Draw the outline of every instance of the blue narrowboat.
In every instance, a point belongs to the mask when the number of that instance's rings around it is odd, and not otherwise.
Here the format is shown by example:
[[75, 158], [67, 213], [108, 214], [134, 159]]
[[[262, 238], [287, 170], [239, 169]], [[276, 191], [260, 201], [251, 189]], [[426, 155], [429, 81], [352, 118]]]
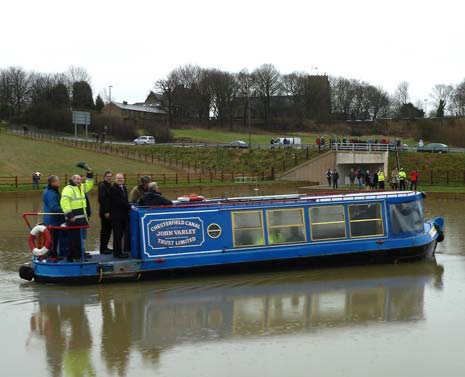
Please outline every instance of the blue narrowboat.
[[131, 250], [129, 259], [116, 259], [112, 256], [93, 253], [81, 262], [52, 261], [45, 255], [33, 256], [31, 262], [21, 267], [20, 276], [29, 280], [52, 282], [103, 282], [115, 279], [135, 279], [161, 276], [167, 272], [206, 269], [230, 268], [240, 271], [249, 266], [263, 265], [278, 268], [292, 264], [297, 266], [310, 265], [328, 261], [340, 261], [344, 263], [391, 262], [433, 258], [437, 242], [443, 241], [444, 219], [439, 217], [429, 220], [424, 220], [423, 209], [424, 194], [420, 192], [373, 191], [341, 194], [302, 194], [210, 199], [199, 201], [176, 201], [174, 205], [148, 208], [140, 207], [131, 210], [130, 219]]

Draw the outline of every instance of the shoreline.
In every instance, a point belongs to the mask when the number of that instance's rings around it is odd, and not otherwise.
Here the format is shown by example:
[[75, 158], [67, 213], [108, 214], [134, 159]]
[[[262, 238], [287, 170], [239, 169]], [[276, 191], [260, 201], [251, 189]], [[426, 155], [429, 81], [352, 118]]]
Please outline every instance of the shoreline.
[[[265, 182], [261, 182], [257, 185], [253, 184], [234, 184], [230, 183], [220, 184], [195, 184], [187, 185], [183, 184], [175, 185], [167, 185], [162, 188], [164, 192], [178, 195], [187, 194], [193, 192], [200, 194], [205, 191], [208, 192], [221, 190], [231, 196], [243, 195], [244, 191], [254, 192], [257, 195], [271, 195], [266, 191], [287, 190], [292, 189], [296, 193], [314, 193], [323, 192], [327, 193], [334, 190], [325, 187], [324, 189], [319, 186], [313, 186], [309, 185], [304, 182], [282, 181], [269, 181]], [[417, 190], [424, 192], [428, 198], [447, 199], [465, 199], [465, 186], [447, 187], [450, 191], [441, 190], [442, 186], [436, 187], [440, 190], [429, 190], [432, 188], [427, 186], [422, 190]], [[5, 197], [11, 196], [14, 197], [21, 197], [35, 195], [43, 195], [44, 186], [37, 190], [27, 189], [29, 190], [22, 190], [0, 191], [0, 196]], [[97, 190], [92, 190], [89, 195], [94, 195]], [[345, 188], [342, 188], [337, 191], [345, 191]], [[365, 191], [369, 192], [369, 190], [358, 190], [361, 192]], [[128, 185], [129, 189], [134, 185]], [[454, 188], [458, 191], [453, 191]]]

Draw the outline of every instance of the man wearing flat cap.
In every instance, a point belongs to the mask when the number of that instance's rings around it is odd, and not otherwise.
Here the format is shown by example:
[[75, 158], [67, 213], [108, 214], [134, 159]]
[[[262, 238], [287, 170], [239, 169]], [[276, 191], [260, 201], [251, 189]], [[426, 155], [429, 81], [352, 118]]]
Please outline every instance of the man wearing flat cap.
[[129, 202], [132, 203], [136, 203], [143, 197], [144, 193], [148, 192], [149, 184], [151, 182], [151, 178], [148, 176], [144, 175], [144, 176], [139, 177], [139, 184], [132, 189], [129, 196]]

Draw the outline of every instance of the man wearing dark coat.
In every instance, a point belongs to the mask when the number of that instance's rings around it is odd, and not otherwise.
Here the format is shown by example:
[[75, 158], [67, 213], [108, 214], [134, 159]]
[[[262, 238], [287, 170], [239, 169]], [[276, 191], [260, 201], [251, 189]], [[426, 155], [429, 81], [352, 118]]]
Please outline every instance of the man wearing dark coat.
[[[128, 258], [129, 254], [127, 253], [130, 247], [129, 236], [129, 212], [131, 208], [128, 198], [128, 192], [126, 187], [124, 184], [124, 175], [118, 172], [115, 176], [115, 182], [110, 191], [110, 218], [112, 226], [114, 243], [113, 241], [113, 255], [117, 258]], [[124, 247], [123, 244], [123, 237], [124, 239]]]
[[172, 205], [173, 203], [169, 200], [163, 197], [161, 193], [158, 190], [158, 186], [156, 182], [152, 182], [149, 184], [148, 191], [142, 197], [139, 201], [138, 205], [143, 206], [149, 206], [147, 207], [153, 206]]

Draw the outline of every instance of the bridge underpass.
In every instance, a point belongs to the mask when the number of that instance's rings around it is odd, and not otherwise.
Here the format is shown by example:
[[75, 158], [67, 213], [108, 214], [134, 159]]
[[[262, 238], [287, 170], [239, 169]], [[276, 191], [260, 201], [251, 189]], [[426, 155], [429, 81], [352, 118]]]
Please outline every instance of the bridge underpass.
[[285, 172], [278, 176], [278, 179], [290, 181], [302, 181], [317, 182], [322, 185], [328, 183], [325, 174], [327, 169], [336, 169], [339, 173], [339, 185], [349, 184], [349, 174], [351, 169], [357, 169], [368, 170], [371, 172], [381, 169], [384, 171], [386, 176], [389, 176], [388, 163], [388, 151], [328, 151]]

